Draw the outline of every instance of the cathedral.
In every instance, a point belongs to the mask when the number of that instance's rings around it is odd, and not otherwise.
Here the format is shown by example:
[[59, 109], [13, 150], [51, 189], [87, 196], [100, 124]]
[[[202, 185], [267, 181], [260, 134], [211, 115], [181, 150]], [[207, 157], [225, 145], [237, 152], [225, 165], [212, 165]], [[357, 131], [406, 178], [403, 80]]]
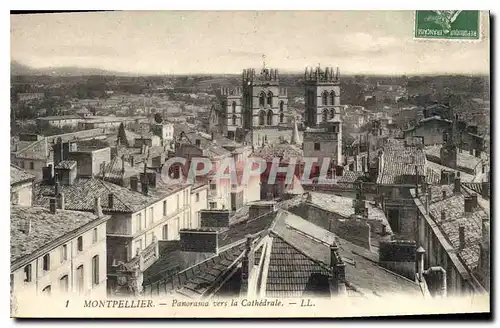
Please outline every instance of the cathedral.
[[[217, 101], [212, 107], [210, 117], [210, 131], [216, 131], [233, 140], [246, 143], [258, 147], [268, 144], [273, 144], [286, 142], [290, 143], [294, 141], [294, 130], [297, 124], [295, 119], [291, 122], [287, 121], [288, 109], [288, 98], [287, 89], [280, 84], [280, 75], [278, 69], [266, 68], [265, 63], [259, 73], [254, 68], [244, 69], [242, 73], [241, 86], [230, 88], [223, 88], [217, 91]], [[305, 111], [303, 117], [307, 127], [317, 127], [334, 119], [341, 125], [339, 118], [340, 110], [340, 93], [339, 70], [328, 67], [322, 70], [319, 66], [315, 69], [306, 68], [304, 76], [305, 100]], [[337, 133], [341, 132], [341, 127], [332, 130]]]

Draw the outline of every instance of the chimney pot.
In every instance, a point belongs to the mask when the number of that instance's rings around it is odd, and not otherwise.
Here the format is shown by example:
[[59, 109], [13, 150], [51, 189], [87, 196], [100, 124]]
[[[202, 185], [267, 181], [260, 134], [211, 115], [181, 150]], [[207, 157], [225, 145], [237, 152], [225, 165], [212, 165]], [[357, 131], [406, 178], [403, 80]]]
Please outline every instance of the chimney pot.
[[459, 226], [459, 250], [461, 250], [465, 248], [465, 227], [463, 226]]
[[59, 207], [61, 210], [65, 210], [65, 198], [64, 193], [60, 192], [62, 193], [59, 193], [58, 197], [59, 201]]
[[95, 205], [94, 214], [98, 217], [102, 217], [103, 213], [102, 212], [101, 201], [100, 197], [95, 197]]
[[114, 195], [115, 194], [112, 193], [108, 194], [108, 207], [111, 209], [113, 209], [114, 205]]
[[49, 202], [50, 202], [49, 205], [50, 213], [55, 214], [57, 210], [56, 200], [55, 198], [51, 198]]

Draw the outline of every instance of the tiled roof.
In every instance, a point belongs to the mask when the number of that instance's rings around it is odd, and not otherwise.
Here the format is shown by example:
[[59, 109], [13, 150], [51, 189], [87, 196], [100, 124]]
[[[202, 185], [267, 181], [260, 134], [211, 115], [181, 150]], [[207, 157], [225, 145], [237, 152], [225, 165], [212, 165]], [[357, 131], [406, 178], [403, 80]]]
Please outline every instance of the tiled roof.
[[[172, 278], [177, 279], [176, 283], [179, 286], [175, 293], [181, 296], [196, 299], [204, 296], [211, 291], [218, 282], [222, 282], [221, 278], [228, 274], [228, 270], [231, 265], [235, 263], [244, 251], [245, 244], [241, 243], [222, 252], [217, 255], [206, 260], [200, 263], [195, 266], [181, 272]], [[192, 277], [186, 280], [186, 276]]]
[[341, 176], [337, 176], [336, 178], [338, 183], [353, 183], [359, 178], [364, 176], [365, 175], [363, 172], [353, 171], [344, 170], [343, 175]]
[[214, 253], [191, 252], [184, 252], [180, 250], [180, 242], [177, 240], [171, 240], [169, 241], [159, 241], [159, 259], [143, 272], [144, 278], [144, 285], [152, 284], [158, 281], [168, 279], [172, 276], [181, 271], [191, 267], [215, 255]]
[[72, 160], [66, 160], [59, 162], [57, 166], [54, 168], [61, 169], [70, 169], [74, 168], [77, 164], [77, 162]]
[[[483, 188], [482, 183], [463, 182], [462, 185], [462, 186], [466, 187], [471, 190], [479, 194], [480, 195], [482, 195]], [[488, 194], [489, 198], [491, 189], [490, 187]], [[461, 177], [462, 179], [462, 174]]]
[[16, 166], [12, 164], [10, 166], [10, 184], [12, 185], [18, 183], [35, 179], [35, 176]]
[[[104, 176], [105, 180], [114, 183], [120, 183], [124, 179], [128, 178], [132, 176], [139, 176], [139, 174], [145, 170], [139, 166], [131, 167], [129, 161], [123, 161], [120, 157], [116, 156], [110, 162], [106, 164], [104, 172]], [[124, 171], [122, 171], [122, 166], [123, 164]], [[148, 172], [151, 170], [147, 170]]]
[[49, 116], [36, 118], [39, 120], [64, 120], [83, 119], [79, 116], [75, 115], [66, 115], [62, 116]]
[[[480, 163], [482, 159], [470, 154], [468, 151], [463, 150], [457, 152], [457, 167], [463, 167], [468, 169], [475, 170]], [[425, 147], [425, 153], [435, 157], [440, 158], [440, 151], [442, 147], [441, 145], [433, 145]]]
[[[439, 174], [439, 179], [438, 181], [436, 176], [432, 181], [428, 181], [429, 183], [434, 184], [439, 184], [440, 182], [440, 175], [442, 170], [447, 171], [454, 172], [456, 176], [458, 171], [446, 166], [441, 165], [430, 160], [428, 160], [426, 164], [427, 168], [435, 172], [434, 175]], [[464, 172], [460, 171], [460, 177], [463, 182], [471, 182], [474, 180], [474, 176]]]
[[15, 156], [19, 158], [38, 160], [45, 160], [50, 159], [52, 155], [52, 151], [51, 146], [47, 144], [46, 138], [32, 143], [25, 148], [17, 152]]
[[[273, 238], [269, 263], [267, 270], [267, 279], [265, 296], [270, 298], [315, 297], [322, 295], [330, 297], [330, 288], [328, 267], [321, 263], [310, 258], [278, 236], [273, 234]], [[261, 253], [256, 253], [256, 261], [259, 260]]]
[[[149, 188], [148, 195], [111, 183], [94, 178], [84, 178], [80, 177], [74, 181], [72, 185], [60, 185], [61, 192], [64, 193], [66, 208], [71, 210], [94, 211], [94, 201], [95, 197], [101, 197], [101, 205], [104, 211], [129, 213], [138, 211], [164, 198], [168, 195], [178, 190], [185, 188], [187, 186], [167, 186], [158, 181], [156, 188]], [[34, 204], [41, 206], [48, 207], [50, 198], [54, 197], [54, 186], [49, 184], [42, 183], [35, 185], [34, 191], [35, 195]], [[113, 193], [115, 198], [112, 210], [109, 208], [108, 197], [109, 193]], [[141, 190], [141, 186], [139, 182], [137, 190]]]
[[272, 145], [267, 145], [261, 148], [256, 148], [253, 153], [251, 157], [260, 157], [268, 162], [272, 162], [274, 158], [281, 158], [282, 161], [288, 161], [292, 158], [296, 158], [298, 161], [302, 159], [303, 153], [301, 149], [294, 145], [286, 144], [270, 144]]
[[[417, 171], [419, 175], [424, 175], [424, 170], [426, 162], [425, 154], [422, 150], [415, 147], [401, 147], [398, 144], [389, 142], [383, 154], [383, 165], [381, 173], [377, 179], [377, 183], [382, 184], [405, 184], [405, 177], [410, 176], [415, 176]], [[416, 164], [417, 170], [415, 167]]]
[[179, 142], [182, 143], [193, 144], [191, 145], [196, 146], [196, 140], [199, 140], [200, 143], [198, 147], [202, 150], [204, 155], [208, 157], [213, 158], [223, 156], [228, 156], [232, 153], [223, 147], [226, 145], [230, 145], [235, 143], [231, 140], [220, 136], [214, 136], [214, 140], [212, 140], [212, 136], [195, 130], [185, 125], [175, 124], [174, 127], [174, 131], [175, 135], [179, 138]]
[[346, 264], [346, 280], [349, 286], [363, 293], [372, 295], [374, 294], [378, 295], [400, 293], [422, 294], [418, 285], [409, 280], [378, 266], [378, 257], [376, 253], [372, 253], [365, 249], [338, 237], [324, 229], [313, 224], [298, 216], [288, 213], [288, 215], [278, 218], [273, 228], [273, 232], [279, 236], [289, 244], [298, 249], [308, 257], [325, 265], [330, 266], [330, 245], [332, 240], [335, 240], [339, 248], [340, 255]]
[[272, 212], [265, 215], [260, 216], [254, 219], [240, 221], [236, 223], [229, 226], [227, 230], [221, 232], [219, 236], [219, 247], [223, 247], [230, 244], [234, 243], [243, 239], [249, 234], [253, 235], [263, 231], [269, 228], [273, 222], [275, 218], [276, 212]]
[[[477, 269], [480, 253], [480, 243], [482, 236], [482, 220], [485, 219], [489, 220], [489, 216], [484, 210], [479, 207], [475, 208], [471, 213], [464, 213], [464, 194], [453, 194], [451, 186], [441, 186], [441, 188], [433, 188], [433, 193], [431, 202], [429, 209], [431, 216], [453, 247], [466, 266], [471, 270]], [[459, 232], [459, 226], [463, 226], [465, 230], [465, 247], [460, 251]], [[447, 196], [444, 200], [441, 196], [434, 196], [435, 192], [442, 192], [442, 190], [447, 190]], [[445, 214], [445, 220], [440, 219], [442, 210]]]
[[[56, 214], [51, 214], [48, 209], [39, 207], [28, 207], [12, 206], [10, 218], [11, 240], [11, 247], [10, 251], [11, 257], [11, 263], [24, 257], [53, 242], [71, 232], [97, 219], [97, 217], [92, 213], [64, 210], [57, 210]], [[26, 229], [29, 225], [31, 220], [31, 232], [27, 234]]]

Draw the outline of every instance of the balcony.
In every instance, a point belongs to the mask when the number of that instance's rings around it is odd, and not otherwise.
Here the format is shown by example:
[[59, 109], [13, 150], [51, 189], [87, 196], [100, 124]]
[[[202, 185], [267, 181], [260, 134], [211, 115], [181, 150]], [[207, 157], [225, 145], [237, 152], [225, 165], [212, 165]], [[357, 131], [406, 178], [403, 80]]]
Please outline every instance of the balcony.
[[124, 265], [126, 270], [132, 270], [137, 267], [142, 273], [148, 268], [155, 262], [158, 260], [159, 256], [158, 240], [155, 236], [152, 243], [143, 250], [137, 254], [137, 255]]

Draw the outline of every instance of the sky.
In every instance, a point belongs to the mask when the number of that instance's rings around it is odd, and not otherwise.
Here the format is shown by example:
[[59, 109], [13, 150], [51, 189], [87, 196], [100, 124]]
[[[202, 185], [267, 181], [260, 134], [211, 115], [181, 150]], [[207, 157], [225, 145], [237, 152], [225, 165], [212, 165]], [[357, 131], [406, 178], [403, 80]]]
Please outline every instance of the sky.
[[466, 42], [426, 40], [414, 40], [414, 11], [134, 11], [117, 12], [11, 15], [11, 60], [36, 68], [61, 67], [73, 66], [85, 68], [97, 68], [133, 74], [238, 74], [245, 68], [260, 68], [265, 54], [266, 66], [285, 71], [301, 72], [307, 66], [338, 66], [341, 73], [352, 74], [416, 75], [421, 74], [490, 74], [488, 15], [484, 11], [481, 18], [483, 38], [478, 42]]

